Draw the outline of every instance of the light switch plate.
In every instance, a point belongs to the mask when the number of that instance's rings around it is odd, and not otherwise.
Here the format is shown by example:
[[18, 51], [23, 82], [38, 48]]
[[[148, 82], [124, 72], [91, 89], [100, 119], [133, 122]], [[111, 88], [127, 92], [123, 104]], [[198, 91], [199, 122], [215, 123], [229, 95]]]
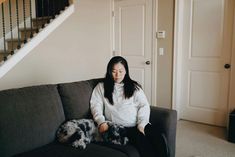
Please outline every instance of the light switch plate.
[[159, 48], [159, 54], [160, 56], [164, 55], [164, 48]]

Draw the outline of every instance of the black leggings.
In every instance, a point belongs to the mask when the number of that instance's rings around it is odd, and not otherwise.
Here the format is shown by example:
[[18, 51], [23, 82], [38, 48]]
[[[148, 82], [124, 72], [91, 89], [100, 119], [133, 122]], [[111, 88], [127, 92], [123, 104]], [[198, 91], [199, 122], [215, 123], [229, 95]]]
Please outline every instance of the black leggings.
[[131, 144], [136, 147], [142, 157], [166, 157], [170, 156], [167, 154], [169, 154], [167, 142], [164, 134], [162, 134], [152, 129], [154, 128], [149, 124], [145, 126], [145, 135], [140, 132], [137, 128], [138, 127], [130, 127], [126, 128], [127, 130], [127, 135], [129, 139], [130, 144]]

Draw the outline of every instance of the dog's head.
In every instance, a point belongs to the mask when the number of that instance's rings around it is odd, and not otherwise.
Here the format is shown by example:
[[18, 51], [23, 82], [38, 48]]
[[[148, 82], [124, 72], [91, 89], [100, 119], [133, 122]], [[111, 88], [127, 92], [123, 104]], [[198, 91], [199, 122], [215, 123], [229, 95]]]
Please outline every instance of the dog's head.
[[125, 127], [117, 124], [112, 123], [108, 123], [109, 127], [109, 129], [105, 132], [102, 134], [103, 141], [109, 143], [110, 143], [121, 145], [126, 145], [128, 142], [128, 140]]

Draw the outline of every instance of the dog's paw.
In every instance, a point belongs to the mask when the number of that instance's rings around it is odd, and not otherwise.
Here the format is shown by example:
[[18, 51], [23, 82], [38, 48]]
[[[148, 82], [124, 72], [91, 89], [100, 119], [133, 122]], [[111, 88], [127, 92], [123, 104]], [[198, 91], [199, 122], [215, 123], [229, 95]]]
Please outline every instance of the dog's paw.
[[86, 139], [85, 137], [84, 142], [87, 144], [91, 143], [91, 139], [87, 138]]
[[77, 140], [73, 142], [72, 145], [73, 147], [81, 149], [85, 149], [86, 148], [86, 144], [83, 142], [79, 140]]

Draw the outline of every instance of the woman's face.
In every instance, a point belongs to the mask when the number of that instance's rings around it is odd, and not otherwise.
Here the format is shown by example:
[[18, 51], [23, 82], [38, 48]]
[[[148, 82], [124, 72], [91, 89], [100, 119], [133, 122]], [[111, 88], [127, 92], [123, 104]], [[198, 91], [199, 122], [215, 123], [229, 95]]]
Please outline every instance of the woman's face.
[[121, 83], [123, 80], [125, 76], [126, 72], [125, 67], [124, 68], [123, 64], [119, 63], [115, 64], [114, 64], [112, 71], [112, 74], [113, 78], [116, 83]]

